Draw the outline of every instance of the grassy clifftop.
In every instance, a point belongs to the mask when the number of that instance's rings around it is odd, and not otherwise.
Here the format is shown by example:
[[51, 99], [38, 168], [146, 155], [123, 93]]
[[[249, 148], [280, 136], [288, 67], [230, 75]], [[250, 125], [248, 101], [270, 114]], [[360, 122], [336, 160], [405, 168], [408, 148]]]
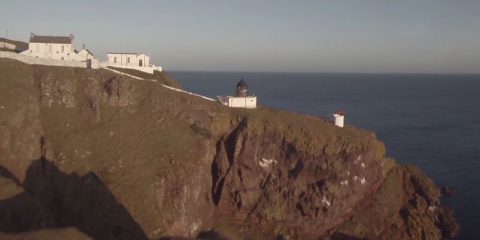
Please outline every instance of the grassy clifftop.
[[[394, 163], [386, 158], [384, 145], [370, 132], [349, 126], [341, 129], [322, 119], [263, 107], [251, 110], [227, 108], [221, 104], [167, 89], [160, 84], [179, 86], [163, 72], [153, 75], [157, 82], [137, 80], [102, 69], [96, 70], [26, 65], [15, 61], [0, 59], [0, 162], [3, 169], [0, 173], [14, 179], [17, 187], [0, 188], [9, 190], [0, 201], [0, 212], [8, 213], [0, 223], [0, 231], [10, 234], [72, 226], [93, 239], [156, 239], [164, 237], [191, 237], [208, 235], [215, 231], [225, 234], [225, 229], [235, 229], [229, 238], [236, 239], [256, 235], [264, 239], [280, 237], [316, 238], [337, 232], [354, 236], [362, 234], [345, 225], [353, 212], [368, 208], [362, 205], [366, 198], [377, 193]], [[21, 196], [26, 206], [11, 207], [10, 203]], [[143, 73], [128, 71], [127, 73], [146, 78]], [[32, 209], [26, 215], [21, 209]]]
[[160, 72], [161, 71], [156, 71], [152, 74], [132, 69], [127, 69], [112, 67], [108, 67], [108, 68], [128, 74], [139, 77], [145, 79], [150, 79], [155, 80], [165, 85], [177, 88], [181, 88], [181, 86], [178, 82], [173, 79], [164, 71]]

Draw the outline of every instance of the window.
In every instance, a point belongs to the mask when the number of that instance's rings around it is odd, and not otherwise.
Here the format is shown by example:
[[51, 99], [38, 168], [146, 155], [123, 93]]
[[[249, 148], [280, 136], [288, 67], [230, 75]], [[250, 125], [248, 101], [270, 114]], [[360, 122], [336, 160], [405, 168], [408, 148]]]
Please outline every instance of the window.
[[114, 57], [114, 63], [117, 63], [117, 57]]
[[63, 44], [61, 47], [61, 52], [63, 53], [65, 50], [65, 46]]
[[62, 62], [64, 59], [64, 57], [61, 57]]
[[141, 58], [139, 61], [139, 66], [140, 66], [144, 65], [141, 63], [143, 63]]
[[127, 62], [129, 65], [130, 61], [130, 57], [127, 57]]

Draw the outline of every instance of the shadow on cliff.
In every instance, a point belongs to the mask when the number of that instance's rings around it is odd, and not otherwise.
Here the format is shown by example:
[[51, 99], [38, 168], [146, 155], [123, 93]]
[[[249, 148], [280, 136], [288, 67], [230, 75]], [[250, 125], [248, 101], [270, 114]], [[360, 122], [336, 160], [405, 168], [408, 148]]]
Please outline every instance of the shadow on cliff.
[[[8, 199], [0, 200], [0, 231], [8, 233], [18, 233], [51, 228], [75, 227], [94, 239], [148, 239], [141, 228], [130, 215], [125, 207], [118, 202], [110, 191], [94, 173], [89, 173], [83, 176], [63, 173], [54, 165], [46, 159], [42, 158], [32, 162], [27, 171], [25, 180], [22, 186], [24, 191]], [[0, 175], [13, 181], [18, 185], [18, 180], [5, 168], [0, 165]]]
[[0, 165], [0, 177], [1, 177], [12, 180], [14, 182], [18, 185], [20, 185], [20, 183], [16, 177], [6, 168], [4, 166]]

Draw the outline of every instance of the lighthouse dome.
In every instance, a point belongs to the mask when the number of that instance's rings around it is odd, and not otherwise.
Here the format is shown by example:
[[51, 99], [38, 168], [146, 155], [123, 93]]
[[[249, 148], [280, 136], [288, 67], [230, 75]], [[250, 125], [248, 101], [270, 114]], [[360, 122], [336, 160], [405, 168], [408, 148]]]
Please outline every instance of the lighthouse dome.
[[248, 86], [245, 80], [243, 78], [238, 82], [236, 87], [239, 88], [243, 88], [248, 89]]
[[244, 97], [248, 96], [248, 86], [245, 80], [243, 78], [237, 83], [236, 88], [236, 92], [235, 96], [240, 97]]

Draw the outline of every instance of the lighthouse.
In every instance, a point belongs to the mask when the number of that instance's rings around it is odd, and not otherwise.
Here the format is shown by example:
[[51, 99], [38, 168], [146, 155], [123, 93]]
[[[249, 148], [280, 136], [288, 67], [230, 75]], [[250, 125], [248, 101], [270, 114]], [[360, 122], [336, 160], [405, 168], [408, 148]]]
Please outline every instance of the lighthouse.
[[237, 83], [234, 96], [218, 96], [218, 98], [219, 102], [226, 106], [234, 108], [243, 108], [252, 109], [257, 107], [257, 97], [255, 96], [249, 95], [249, 92], [248, 85], [242, 77], [241, 80]]
[[248, 86], [244, 79], [243, 80], [243, 76], [239, 82], [238, 82], [236, 86], [236, 90], [235, 97], [247, 97], [248, 95]]

